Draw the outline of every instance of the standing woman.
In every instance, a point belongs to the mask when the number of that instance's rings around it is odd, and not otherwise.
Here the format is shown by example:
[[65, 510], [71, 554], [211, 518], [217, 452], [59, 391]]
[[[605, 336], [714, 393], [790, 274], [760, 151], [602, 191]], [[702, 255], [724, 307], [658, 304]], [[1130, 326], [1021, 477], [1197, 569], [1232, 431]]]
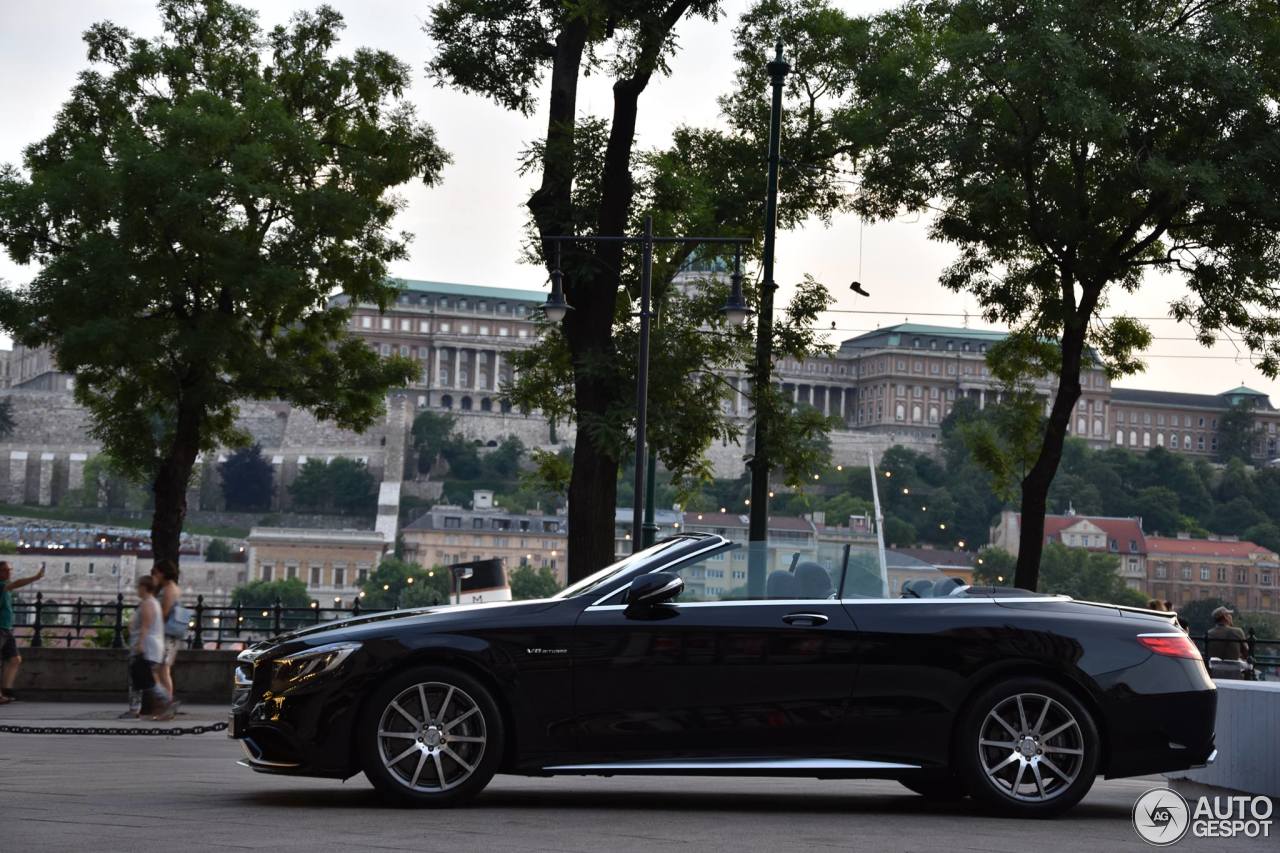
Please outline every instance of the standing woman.
[[175, 699], [172, 669], [180, 646], [188, 631], [186, 609], [180, 604], [181, 590], [178, 584], [179, 568], [174, 560], [164, 559], [155, 563], [150, 573], [157, 586], [157, 597], [161, 611], [164, 641], [164, 653], [156, 672], [156, 679], [167, 694], [170, 702], [171, 714], [176, 713], [178, 704]]
[[136, 716], [146, 713], [156, 713], [156, 719], [170, 718], [168, 697], [154, 677], [164, 653], [163, 623], [159, 604], [155, 596], [156, 584], [150, 576], [138, 577], [136, 587], [138, 602], [129, 626], [130, 646], [130, 711], [122, 716]]

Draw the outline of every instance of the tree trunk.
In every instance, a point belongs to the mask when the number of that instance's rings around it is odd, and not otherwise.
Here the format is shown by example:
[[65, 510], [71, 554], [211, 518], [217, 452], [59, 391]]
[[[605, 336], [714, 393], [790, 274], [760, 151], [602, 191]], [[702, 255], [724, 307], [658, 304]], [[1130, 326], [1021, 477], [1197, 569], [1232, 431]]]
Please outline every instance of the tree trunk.
[[1060, 463], [1066, 436], [1074, 408], [1081, 395], [1080, 379], [1088, 323], [1102, 289], [1085, 284], [1078, 309], [1074, 304], [1074, 284], [1068, 278], [1063, 287], [1069, 301], [1061, 344], [1062, 360], [1059, 382], [1040, 451], [1035, 463], [1022, 481], [1021, 518], [1018, 556], [1014, 582], [1014, 587], [1035, 591], [1038, 586], [1040, 564], [1045, 542], [1045, 520], [1048, 493]]
[[200, 445], [200, 408], [188, 400], [179, 404], [178, 417], [173, 439], [159, 467], [153, 484], [154, 504], [151, 532], [153, 557], [157, 561], [164, 559], [179, 561], [181, 535], [187, 510], [186, 493]]

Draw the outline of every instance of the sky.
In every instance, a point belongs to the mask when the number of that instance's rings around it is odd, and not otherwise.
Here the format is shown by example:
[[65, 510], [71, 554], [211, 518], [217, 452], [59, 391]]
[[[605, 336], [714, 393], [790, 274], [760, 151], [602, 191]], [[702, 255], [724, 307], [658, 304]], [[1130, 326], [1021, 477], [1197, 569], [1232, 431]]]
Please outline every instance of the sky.
[[[546, 128], [542, 112], [530, 118], [506, 111], [481, 98], [438, 87], [423, 70], [432, 48], [421, 28], [432, 0], [330, 0], [348, 22], [340, 50], [366, 46], [390, 51], [415, 69], [416, 80], [409, 96], [454, 159], [437, 187], [407, 186], [398, 191], [407, 204], [394, 226], [414, 234], [408, 259], [393, 266], [392, 274], [410, 278], [532, 289], [545, 288], [545, 272], [520, 260], [526, 201], [534, 181], [516, 174], [517, 155]], [[846, 214], [779, 234], [776, 275], [785, 301], [790, 285], [810, 273], [834, 292], [838, 312], [822, 318], [833, 343], [861, 332], [907, 320], [938, 325], [982, 326], [973, 298], [943, 290], [938, 275], [954, 254], [954, 248], [927, 239], [927, 222], [914, 215], [871, 225]], [[107, 19], [145, 36], [158, 33], [157, 15], [151, 0], [0, 0], [0, 163], [19, 163], [23, 146], [47, 134], [78, 73], [87, 66], [81, 34], [92, 23]], [[719, 121], [716, 98], [730, 87], [734, 69], [732, 28], [749, 1], [724, 0], [721, 21], [686, 20], [678, 31], [680, 47], [668, 78], [655, 79], [641, 98], [637, 146], [662, 146], [677, 125], [714, 125]], [[1280, 405], [1280, 381], [1268, 380], [1252, 366], [1246, 350], [1224, 341], [1207, 350], [1194, 343], [1192, 329], [1168, 319], [1168, 304], [1181, 293], [1175, 280], [1155, 280], [1138, 294], [1116, 296], [1112, 309], [1150, 320], [1155, 340], [1146, 355], [1147, 371], [1116, 383], [1125, 386], [1214, 394], [1243, 383], [1265, 392]], [[240, 0], [258, 11], [265, 26], [283, 23], [294, 10], [315, 5], [304, 0]], [[580, 95], [582, 112], [607, 115], [611, 102], [607, 79], [589, 77]], [[0, 280], [15, 286], [30, 279], [34, 269], [17, 265], [0, 248]], [[835, 4], [854, 14], [873, 13], [891, 3], [848, 0]], [[846, 288], [851, 279], [859, 279], [872, 297], [857, 297]], [[761, 98], [767, 97], [768, 79], [761, 70]], [[0, 334], [0, 348], [11, 343]]]

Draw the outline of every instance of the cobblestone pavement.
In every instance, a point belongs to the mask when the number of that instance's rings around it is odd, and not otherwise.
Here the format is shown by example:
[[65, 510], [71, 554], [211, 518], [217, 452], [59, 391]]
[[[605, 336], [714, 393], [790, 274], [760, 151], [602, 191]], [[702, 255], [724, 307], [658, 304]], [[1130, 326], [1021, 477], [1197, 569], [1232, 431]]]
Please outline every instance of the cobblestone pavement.
[[[398, 850], [431, 851], [744, 851], [1011, 851], [1107, 853], [1150, 850], [1131, 828], [1130, 813], [1137, 796], [1162, 779], [1099, 781], [1085, 801], [1065, 817], [1051, 821], [1020, 821], [985, 816], [968, 805], [933, 804], [894, 783], [742, 778], [529, 778], [499, 776], [472, 806], [446, 811], [400, 810], [382, 806], [362, 776], [341, 782], [262, 776], [234, 764], [241, 750], [222, 733], [176, 737], [0, 735], [0, 849], [6, 853], [54, 851], [215, 850], [329, 851]], [[17, 703], [0, 709], [0, 722], [109, 726], [119, 707]], [[1276, 839], [1200, 841], [1188, 838], [1171, 848], [1176, 851], [1276, 851]], [[180, 726], [221, 720], [222, 708], [193, 707], [177, 720]]]

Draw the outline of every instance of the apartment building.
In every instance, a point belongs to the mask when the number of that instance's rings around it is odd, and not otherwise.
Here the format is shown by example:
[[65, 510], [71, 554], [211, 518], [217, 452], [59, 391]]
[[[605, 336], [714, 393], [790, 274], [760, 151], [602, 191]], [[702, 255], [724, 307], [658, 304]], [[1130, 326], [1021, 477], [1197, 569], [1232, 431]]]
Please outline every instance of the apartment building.
[[519, 566], [547, 567], [553, 571], [562, 586], [567, 582], [566, 552], [568, 537], [566, 518], [561, 515], [550, 515], [535, 511], [514, 512], [495, 505], [492, 491], [478, 490], [473, 495], [472, 509], [455, 505], [437, 504], [402, 529], [405, 558], [425, 566], [442, 565], [484, 559], [501, 559], [508, 572]]

